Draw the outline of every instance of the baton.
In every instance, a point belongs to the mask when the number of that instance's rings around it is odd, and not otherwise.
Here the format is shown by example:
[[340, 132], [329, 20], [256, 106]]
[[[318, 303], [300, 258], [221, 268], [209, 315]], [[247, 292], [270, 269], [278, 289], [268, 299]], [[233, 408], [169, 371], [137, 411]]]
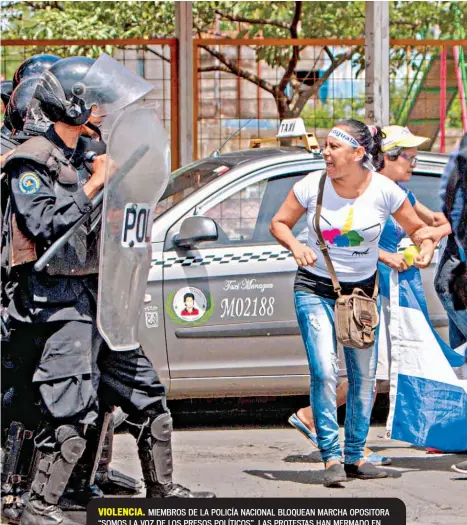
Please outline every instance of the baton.
[[97, 471], [99, 466], [100, 460], [102, 456], [103, 447], [107, 432], [108, 432], [110, 422], [112, 418], [112, 413], [108, 412], [105, 412], [100, 434], [99, 437], [96, 454], [94, 460], [93, 466], [90, 477], [89, 481], [89, 485], [94, 485]]
[[[91, 200], [91, 209], [87, 212], [75, 223], [43, 253], [34, 265], [34, 270], [38, 272], [42, 271], [49, 262], [66, 243], [79, 228], [83, 225], [93, 212], [102, 202], [104, 194], [104, 188], [102, 188], [96, 196]], [[145, 144], [138, 147], [137, 149], [123, 165], [117, 171], [109, 183], [109, 191], [114, 188], [141, 159], [149, 151], [149, 145]]]

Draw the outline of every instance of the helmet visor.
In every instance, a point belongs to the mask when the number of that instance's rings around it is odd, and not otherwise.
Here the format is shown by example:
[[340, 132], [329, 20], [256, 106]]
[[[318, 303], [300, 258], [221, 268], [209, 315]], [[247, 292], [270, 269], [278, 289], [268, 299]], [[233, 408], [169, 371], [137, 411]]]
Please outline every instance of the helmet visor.
[[[42, 110], [41, 105], [45, 107], [51, 106], [58, 107], [64, 107], [65, 95], [63, 88], [56, 78], [49, 70], [43, 72], [39, 78], [27, 111], [23, 129], [26, 133], [37, 134], [41, 134], [45, 132], [50, 125], [51, 121], [45, 116]], [[18, 87], [22, 85], [21, 83]]]
[[66, 98], [64, 90], [57, 78], [48, 70], [43, 72], [38, 81], [33, 99], [36, 99], [46, 104], [63, 105], [66, 100]]
[[74, 95], [83, 101], [87, 109], [91, 109], [94, 116], [101, 117], [122, 109], [126, 107], [145, 96], [155, 87], [141, 77], [132, 72], [107, 54], [102, 54], [89, 70], [85, 77], [74, 85], [72, 89]]

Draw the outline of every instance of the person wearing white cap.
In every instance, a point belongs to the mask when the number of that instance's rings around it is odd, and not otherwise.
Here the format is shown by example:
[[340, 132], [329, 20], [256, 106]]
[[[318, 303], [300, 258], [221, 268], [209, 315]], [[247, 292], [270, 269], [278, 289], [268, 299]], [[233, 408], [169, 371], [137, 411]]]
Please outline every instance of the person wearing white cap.
[[417, 148], [429, 140], [429, 137], [418, 136], [414, 135], [408, 128], [397, 125], [390, 125], [382, 128], [384, 136], [381, 148], [383, 152], [387, 152], [396, 148], [402, 149], [403, 148]]
[[[394, 125], [381, 128], [385, 137], [383, 138], [381, 148], [384, 154], [384, 166], [379, 172], [399, 185], [409, 181], [417, 162], [417, 147], [427, 142], [429, 138], [415, 135], [406, 127]], [[434, 212], [417, 200], [411, 191], [407, 191], [408, 197], [420, 219], [432, 228], [430, 237], [437, 244], [442, 237], [450, 234], [451, 229], [448, 221], [442, 212]], [[390, 248], [386, 252], [384, 248], [380, 251], [379, 260], [394, 269], [401, 271], [409, 269], [403, 255], [397, 253], [397, 244], [390, 243]], [[382, 240], [389, 235], [385, 237], [383, 231]]]
[[[389, 313], [389, 272], [387, 267], [401, 272], [409, 269], [409, 265], [403, 253], [397, 251], [399, 242], [405, 237], [405, 233], [399, 225], [390, 217], [382, 233], [379, 245], [379, 264], [381, 279], [381, 288], [382, 302], [377, 374], [377, 380], [385, 383], [381, 391], [388, 391], [383, 388], [388, 387], [390, 354]], [[428, 137], [416, 136], [406, 127], [394, 125], [381, 128], [385, 136], [382, 142], [385, 164], [379, 172], [400, 185], [408, 182], [417, 163], [417, 147], [428, 141]], [[420, 219], [429, 226], [422, 228], [420, 232], [429, 230], [433, 241], [437, 244], [441, 238], [450, 234], [451, 230], [450, 224], [442, 212], [434, 212], [420, 202], [410, 190], [405, 190], [410, 201]], [[423, 289], [420, 271], [415, 269], [411, 277], [411, 283], [415, 294], [420, 293]]]

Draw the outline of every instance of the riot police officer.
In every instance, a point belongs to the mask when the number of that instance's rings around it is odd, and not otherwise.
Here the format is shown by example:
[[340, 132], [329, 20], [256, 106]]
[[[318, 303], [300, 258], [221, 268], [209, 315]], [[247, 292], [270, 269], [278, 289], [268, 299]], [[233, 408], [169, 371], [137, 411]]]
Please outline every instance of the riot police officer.
[[[39, 77], [43, 72], [51, 67], [55, 63], [61, 59], [57, 56], [49, 54], [39, 54], [28, 58], [18, 67], [14, 74], [12, 81], [2, 81], [1, 86], [1, 97], [6, 111], [8, 107], [13, 91], [25, 80], [31, 77]], [[8, 154], [18, 143], [18, 140], [12, 139], [11, 135], [13, 131], [13, 125], [7, 113], [4, 118], [4, 123], [1, 129], [1, 145], [2, 165]], [[20, 92], [21, 100], [17, 102], [20, 108], [26, 98], [23, 89]]]
[[[34, 473], [29, 467], [34, 461], [35, 454], [30, 444], [35, 428], [25, 428], [18, 413], [31, 412], [35, 407], [24, 406], [24, 411], [11, 411], [12, 400], [24, 386], [21, 379], [15, 371], [15, 356], [9, 352], [8, 319], [2, 317], [2, 388], [4, 407], [2, 434], [4, 438], [4, 467], [2, 471], [2, 515], [7, 519], [18, 519], [27, 500], [30, 480]], [[59, 503], [64, 508], [72, 508], [86, 504], [91, 497], [103, 497], [104, 493], [117, 494], [136, 494], [143, 488], [141, 482], [110, 467], [113, 437], [116, 418], [122, 420], [122, 410], [115, 409], [110, 413], [102, 415], [97, 426], [89, 428], [87, 435], [88, 444], [86, 452], [74, 474], [67, 494]], [[9, 96], [4, 119], [5, 125], [9, 132], [8, 137], [2, 135], [2, 149], [11, 150], [29, 138], [23, 131], [28, 109], [40, 77], [26, 76]], [[85, 141], [86, 157], [91, 152], [98, 154], [105, 154], [105, 146], [99, 127], [93, 123], [92, 117], [85, 125], [81, 138]], [[2, 261], [2, 312], [11, 294], [13, 284], [8, 277], [7, 261]], [[29, 129], [28, 133], [39, 134], [45, 129], [46, 120], [44, 116], [39, 117], [36, 111], [36, 118], [40, 123], [35, 122], [34, 129]], [[2, 178], [2, 216], [7, 207], [9, 189]], [[96, 465], [95, 484], [90, 484], [91, 473]], [[92, 174], [92, 166], [85, 162], [87, 168]], [[105, 430], [102, 425], [103, 420], [109, 423]], [[2, 235], [2, 250], [6, 243]], [[29, 397], [22, 395], [24, 401]]]
[[21, 65], [17, 69], [14, 74], [12, 81], [12, 86], [13, 90], [25, 79], [32, 76], [40, 76], [44, 71], [49, 69], [57, 62], [62, 59], [60, 57], [50, 54], [37, 54], [23, 61]]
[[[89, 119], [92, 110], [79, 95], [89, 89], [98, 90], [102, 104], [119, 96], [118, 90], [123, 84], [118, 78], [119, 64], [114, 61], [111, 77], [99, 73], [100, 62], [83, 57], [73, 57], [56, 62], [42, 77], [34, 96], [41, 110], [53, 123], [43, 137], [35, 137], [18, 147], [6, 161], [5, 168], [10, 180], [12, 207], [11, 259], [18, 283], [9, 311], [13, 321], [11, 343], [24, 358], [22, 371], [25, 379], [32, 377], [40, 397], [41, 407], [48, 424], [36, 438], [36, 446], [44, 452], [31, 488], [31, 497], [20, 522], [24, 525], [71, 524], [58, 507], [58, 502], [86, 445], [85, 427], [96, 422], [99, 411], [97, 391], [110, 405], [120, 405], [129, 416], [133, 431], [138, 438], [138, 450], [148, 497], [213, 497], [211, 493], [194, 493], [172, 482], [171, 432], [172, 421], [165, 402], [165, 390], [151, 364], [141, 348], [125, 352], [111, 352], [99, 335], [96, 325], [96, 303], [99, 229], [98, 210], [93, 211], [91, 201], [104, 185], [105, 156], [96, 157], [91, 178], [82, 170], [84, 147], [81, 137], [81, 128]], [[84, 215], [89, 217], [42, 272], [35, 271], [32, 264], [60, 236]], [[132, 91], [140, 98], [153, 87], [135, 75], [132, 81], [143, 88]], [[107, 79], [108, 85], [95, 85], [95, 78]], [[130, 75], [126, 69], [123, 77]]]

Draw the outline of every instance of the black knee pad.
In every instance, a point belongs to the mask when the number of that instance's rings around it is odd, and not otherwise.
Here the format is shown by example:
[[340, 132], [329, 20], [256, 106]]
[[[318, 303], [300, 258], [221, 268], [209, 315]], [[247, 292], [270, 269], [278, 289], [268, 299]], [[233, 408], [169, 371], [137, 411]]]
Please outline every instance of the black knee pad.
[[40, 460], [35, 478], [32, 487], [33, 492], [41, 496], [47, 503], [56, 505], [58, 501], [65, 489], [73, 469], [85, 450], [86, 442], [79, 427], [68, 425], [62, 425], [55, 430], [56, 444], [56, 452], [45, 456]]
[[83, 425], [62, 425], [55, 429], [55, 434], [57, 442], [59, 446], [64, 443], [71, 438], [78, 437], [84, 438], [84, 429]]
[[158, 441], [165, 442], [170, 440], [173, 429], [173, 421], [170, 413], [166, 413], [158, 415], [151, 423], [150, 428], [152, 437]]
[[169, 485], [172, 481], [172, 474], [173, 468], [171, 443], [172, 425], [172, 419], [169, 413], [162, 413], [151, 421], [148, 418], [147, 423], [140, 432], [140, 436], [138, 440], [138, 451], [145, 481], [147, 486], [155, 484], [164, 485]]
[[172, 457], [171, 438], [173, 427], [173, 423], [171, 415], [167, 412], [156, 417], [151, 424], [151, 434], [153, 438], [152, 449], [152, 453], [157, 482], [158, 481], [163, 484], [170, 483], [172, 479], [173, 465]]

